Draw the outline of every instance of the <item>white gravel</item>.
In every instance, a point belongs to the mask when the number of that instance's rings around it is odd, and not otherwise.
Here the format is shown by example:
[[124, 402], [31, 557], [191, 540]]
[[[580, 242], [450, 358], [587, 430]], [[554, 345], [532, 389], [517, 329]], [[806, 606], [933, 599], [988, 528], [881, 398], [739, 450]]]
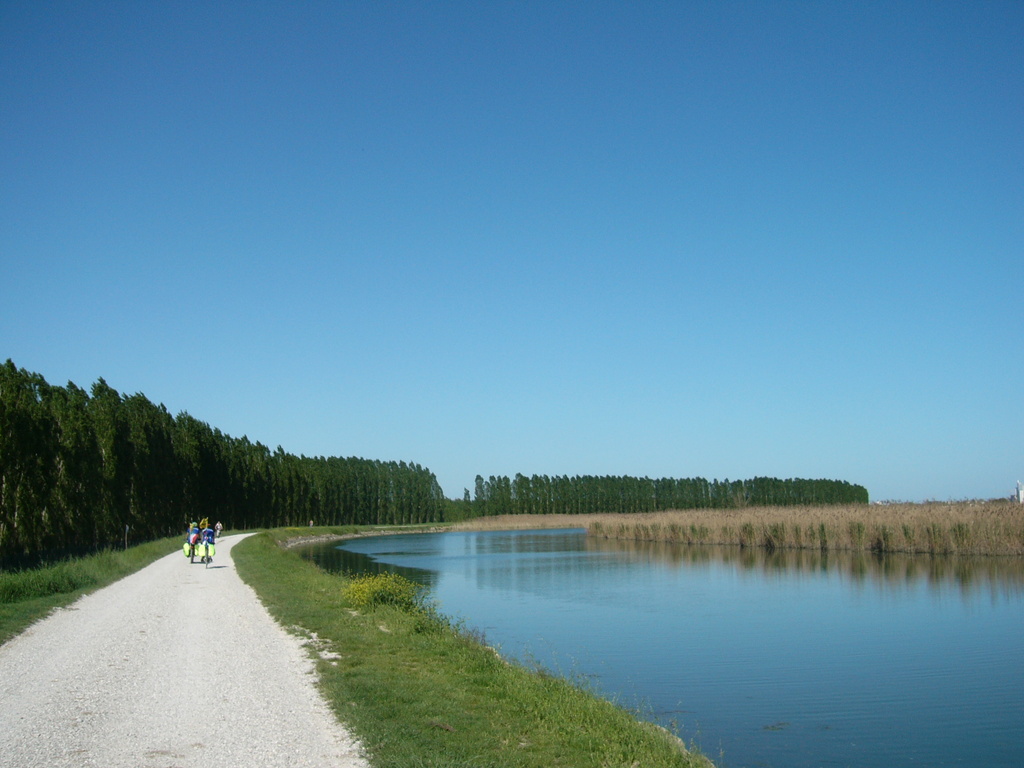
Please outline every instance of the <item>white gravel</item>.
[[308, 767], [367, 768], [355, 739], [335, 720], [315, 687], [314, 665], [301, 640], [276, 624], [250, 588], [239, 579], [229, 553], [240, 535], [220, 540], [213, 565], [190, 564], [180, 550], [46, 618], [0, 648], [0, 766], [29, 767], [177, 768], [200, 765], [247, 768]]

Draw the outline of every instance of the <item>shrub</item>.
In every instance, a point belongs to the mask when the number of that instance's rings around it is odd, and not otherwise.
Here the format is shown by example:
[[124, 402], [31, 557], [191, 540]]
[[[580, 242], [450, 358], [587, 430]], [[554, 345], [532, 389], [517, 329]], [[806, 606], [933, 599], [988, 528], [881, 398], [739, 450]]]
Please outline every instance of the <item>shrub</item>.
[[863, 522], [857, 521], [853, 521], [849, 523], [849, 534], [854, 549], [863, 549], [865, 533], [865, 526]]
[[770, 551], [786, 546], [786, 526], [783, 521], [778, 523], [773, 523], [767, 526], [764, 547]]
[[343, 590], [344, 597], [357, 608], [372, 609], [378, 606], [393, 606], [410, 612], [422, 609], [421, 596], [423, 587], [397, 574], [391, 573], [372, 574], [355, 577]]
[[884, 524], [877, 527], [875, 533], [874, 541], [870, 548], [874, 551], [882, 553], [890, 552], [894, 550], [894, 532], [890, 526]]
[[958, 522], [951, 525], [950, 532], [952, 537], [959, 552], [969, 549], [971, 544], [971, 531], [969, 525], [963, 522]]
[[755, 529], [753, 523], [746, 522], [741, 525], [740, 534], [740, 546], [743, 547], [755, 546], [756, 542], [755, 537]]
[[929, 523], [925, 529], [926, 535], [928, 542], [928, 551], [933, 554], [944, 554], [949, 552], [950, 548], [946, 537], [946, 533], [942, 525], [938, 523]]
[[818, 538], [821, 550], [827, 550], [829, 546], [829, 533], [826, 524], [823, 522], [819, 524]]

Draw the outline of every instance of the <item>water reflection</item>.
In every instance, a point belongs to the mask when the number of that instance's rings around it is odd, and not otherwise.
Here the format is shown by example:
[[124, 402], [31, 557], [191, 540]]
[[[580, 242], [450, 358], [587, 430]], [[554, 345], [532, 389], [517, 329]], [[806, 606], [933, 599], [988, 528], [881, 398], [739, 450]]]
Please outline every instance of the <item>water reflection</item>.
[[801, 575], [830, 574], [852, 584], [890, 590], [926, 588], [937, 594], [946, 594], [954, 586], [966, 600], [986, 595], [989, 599], [1020, 599], [1024, 593], [1024, 558], [989, 556], [969, 557], [860, 552], [824, 552], [812, 549], [767, 551], [759, 548], [687, 545], [673, 543], [606, 539], [587, 536], [579, 528], [561, 531], [413, 534], [320, 543], [303, 547], [300, 554], [328, 571], [343, 573], [397, 573], [434, 590], [443, 571], [455, 568], [474, 577], [482, 586], [502, 585], [506, 588], [549, 591], [574, 574], [592, 573], [598, 563], [605, 570], [642, 563], [681, 568], [721, 565], [764, 576], [793, 577]]
[[584, 537], [585, 549], [597, 553], [608, 553], [628, 558], [633, 562], [655, 562], [677, 567], [707, 565], [713, 563], [737, 566], [743, 570], [764, 574], [794, 575], [831, 572], [848, 578], [855, 583], [872, 584], [889, 589], [911, 587], [923, 583], [937, 592], [946, 592], [950, 586], [956, 586], [966, 598], [986, 594], [993, 598], [1008, 597], [1020, 598], [1024, 593], [1024, 559], [1018, 557], [913, 555], [894, 553], [852, 552], [826, 552], [808, 549], [767, 551], [761, 548], [687, 545], [662, 542], [629, 541]]

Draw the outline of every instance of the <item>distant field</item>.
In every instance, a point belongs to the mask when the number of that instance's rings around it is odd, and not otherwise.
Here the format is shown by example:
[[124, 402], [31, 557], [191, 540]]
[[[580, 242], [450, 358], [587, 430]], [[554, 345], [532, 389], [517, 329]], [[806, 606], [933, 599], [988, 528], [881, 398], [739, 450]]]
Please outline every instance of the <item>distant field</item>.
[[779, 549], [810, 549], [945, 554], [1024, 555], [1024, 507], [1002, 500], [994, 501], [935, 502], [916, 504], [850, 505], [681, 510], [629, 515], [606, 514], [574, 516], [513, 515], [477, 519], [454, 525], [455, 530], [483, 530], [584, 527], [591, 536], [617, 539], [676, 542], [686, 544], [720, 544]]

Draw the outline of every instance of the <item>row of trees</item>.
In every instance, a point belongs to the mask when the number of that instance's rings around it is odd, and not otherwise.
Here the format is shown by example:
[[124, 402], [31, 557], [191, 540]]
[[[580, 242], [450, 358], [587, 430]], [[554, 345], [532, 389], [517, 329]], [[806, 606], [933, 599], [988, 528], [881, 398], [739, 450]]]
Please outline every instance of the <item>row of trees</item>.
[[843, 481], [761, 478], [733, 481], [595, 476], [476, 477], [474, 499], [446, 500], [432, 472], [414, 463], [299, 456], [226, 435], [182, 411], [176, 418], [141, 394], [124, 396], [99, 379], [89, 393], [70, 382], [64, 387], [50, 385], [40, 375], [19, 369], [9, 359], [0, 369], [0, 560], [102, 548], [127, 536], [136, 541], [180, 533], [189, 521], [205, 518], [238, 529], [302, 524], [311, 518], [321, 525], [421, 523], [486, 515], [529, 514], [639, 513], [673, 509], [781, 505], [867, 503], [867, 489]]
[[232, 528], [297, 525], [313, 519], [319, 524], [403, 524], [441, 520], [446, 502], [434, 474], [414, 463], [298, 456], [224, 434], [184, 412], [173, 418], [163, 405], [155, 405], [142, 394], [123, 396], [99, 379], [88, 392], [70, 382], [66, 387], [49, 385], [40, 375], [16, 368], [9, 359], [0, 369], [0, 561], [46, 553], [61, 553], [105, 547], [128, 536], [134, 541], [156, 538], [183, 531], [188, 522], [206, 517]]
[[767, 478], [758, 477], [751, 480], [661, 479], [640, 478], [625, 476], [526, 476], [518, 474], [513, 478], [476, 476], [474, 496], [471, 502], [467, 488], [463, 505], [471, 507], [473, 515], [534, 514], [642, 513], [674, 509], [729, 508], [753, 505], [778, 506], [794, 505], [868, 503], [867, 488], [844, 481]]

